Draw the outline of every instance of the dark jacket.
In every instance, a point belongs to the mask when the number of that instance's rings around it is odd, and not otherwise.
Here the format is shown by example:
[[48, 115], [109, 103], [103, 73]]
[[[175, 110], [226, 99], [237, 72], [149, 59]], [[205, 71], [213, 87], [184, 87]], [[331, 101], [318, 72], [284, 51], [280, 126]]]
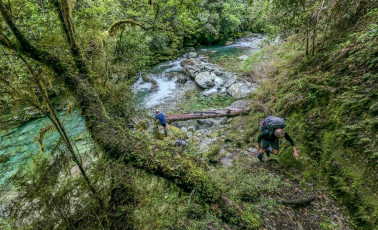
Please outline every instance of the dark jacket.
[[[266, 129], [258, 135], [258, 139], [257, 140], [260, 144], [262, 139], [272, 142], [275, 142], [279, 139], [270, 131], [272, 130]], [[291, 145], [291, 146], [295, 146], [295, 144], [293, 140], [287, 132], [285, 132], [285, 139], [289, 141]]]

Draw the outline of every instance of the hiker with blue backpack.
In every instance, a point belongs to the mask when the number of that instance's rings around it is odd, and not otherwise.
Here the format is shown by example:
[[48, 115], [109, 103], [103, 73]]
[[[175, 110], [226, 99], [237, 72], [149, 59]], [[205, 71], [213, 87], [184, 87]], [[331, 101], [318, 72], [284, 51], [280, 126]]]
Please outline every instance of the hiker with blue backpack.
[[261, 163], [262, 161], [263, 155], [265, 152], [267, 157], [270, 157], [270, 152], [278, 156], [279, 148], [279, 139], [284, 138], [289, 141], [293, 149], [293, 154], [296, 160], [298, 160], [299, 156], [294, 142], [288, 133], [282, 129], [286, 126], [286, 122], [281, 118], [273, 116], [269, 116], [260, 122], [259, 129], [262, 132], [258, 136], [258, 155], [257, 157]]
[[156, 110], [156, 114], [155, 118], [158, 119], [158, 120], [160, 124], [164, 129], [165, 136], [167, 136], [166, 120], [164, 114], [159, 112], [159, 110]]

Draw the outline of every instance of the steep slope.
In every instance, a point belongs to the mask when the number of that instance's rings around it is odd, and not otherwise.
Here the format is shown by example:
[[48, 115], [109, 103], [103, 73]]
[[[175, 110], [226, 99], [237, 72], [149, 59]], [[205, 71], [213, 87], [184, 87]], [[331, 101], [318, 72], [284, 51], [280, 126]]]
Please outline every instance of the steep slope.
[[258, 75], [265, 78], [262, 86], [253, 97], [252, 110], [250, 120], [252, 128], [250, 134], [257, 132], [257, 124], [263, 117], [272, 114], [287, 118], [289, 132], [296, 140], [302, 157], [301, 161], [295, 162], [291, 156], [291, 149], [287, 148], [282, 152], [280, 159], [286, 164], [301, 170], [305, 178], [328, 185], [336, 196], [346, 207], [353, 218], [356, 227], [364, 229], [373, 229], [377, 224], [378, 205], [377, 188], [377, 152], [378, 105], [377, 101], [378, 73], [378, 39], [377, 10], [374, 9], [364, 15], [339, 38], [312, 56], [306, 56], [303, 51], [295, 48], [290, 40], [280, 45], [266, 48], [249, 59], [244, 66], [244, 72], [254, 77]]

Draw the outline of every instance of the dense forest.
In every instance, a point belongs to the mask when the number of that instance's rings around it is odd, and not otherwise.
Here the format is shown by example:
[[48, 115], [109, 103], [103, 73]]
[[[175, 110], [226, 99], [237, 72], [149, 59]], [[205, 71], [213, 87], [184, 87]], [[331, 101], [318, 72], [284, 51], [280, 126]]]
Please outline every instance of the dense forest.
[[[95, 0], [0, 0], [0, 214], [0, 229], [329, 229], [375, 229], [378, 224], [377, 136], [378, 122], [378, 2], [373, 0], [224, 0]], [[286, 119], [286, 130], [295, 141], [294, 155], [288, 141], [282, 139], [279, 154], [261, 154], [259, 123], [266, 117], [272, 115]], [[156, 117], [160, 112], [165, 114], [166, 122]]]

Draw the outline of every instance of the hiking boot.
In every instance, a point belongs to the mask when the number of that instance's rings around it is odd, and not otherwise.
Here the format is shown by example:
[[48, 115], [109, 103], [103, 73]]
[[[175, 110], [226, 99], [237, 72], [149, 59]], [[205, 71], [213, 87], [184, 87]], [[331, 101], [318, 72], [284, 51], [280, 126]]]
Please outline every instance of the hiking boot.
[[262, 162], [263, 154], [259, 153], [258, 153], [257, 157], [260, 162]]

